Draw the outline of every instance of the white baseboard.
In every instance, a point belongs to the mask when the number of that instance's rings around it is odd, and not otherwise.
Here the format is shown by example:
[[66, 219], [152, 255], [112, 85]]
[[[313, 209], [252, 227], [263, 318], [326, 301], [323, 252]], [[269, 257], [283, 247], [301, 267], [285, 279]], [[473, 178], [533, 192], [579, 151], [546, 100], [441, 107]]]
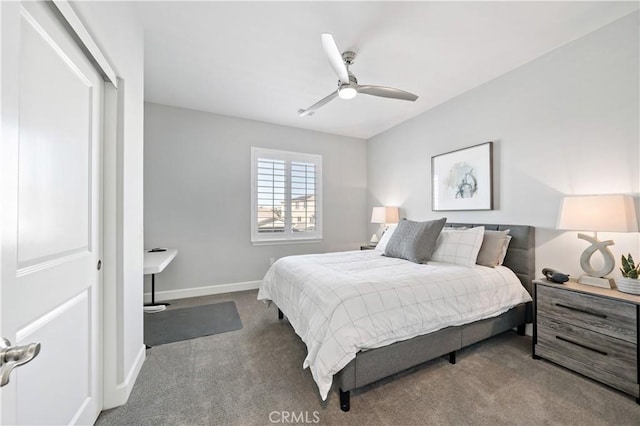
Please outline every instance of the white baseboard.
[[[178, 299], [195, 297], [219, 294], [258, 289], [260, 285], [261, 281], [250, 281], [248, 282], [244, 282], [225, 284], [215, 285], [200, 287], [184, 289], [160, 291], [156, 291], [155, 296], [156, 302], [161, 301]], [[151, 296], [150, 292], [144, 294], [145, 302], [150, 302]]]
[[145, 345], [142, 345], [132, 367], [126, 377], [123, 383], [118, 384], [114, 389], [105, 389], [103, 405], [103, 410], [109, 409], [123, 405], [127, 402], [146, 357], [146, 349]]

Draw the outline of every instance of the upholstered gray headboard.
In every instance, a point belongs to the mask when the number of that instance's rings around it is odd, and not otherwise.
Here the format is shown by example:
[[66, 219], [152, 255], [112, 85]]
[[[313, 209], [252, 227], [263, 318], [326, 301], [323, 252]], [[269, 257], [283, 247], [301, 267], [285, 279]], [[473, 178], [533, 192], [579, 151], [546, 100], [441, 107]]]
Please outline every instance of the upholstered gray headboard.
[[533, 280], [536, 276], [535, 271], [535, 229], [533, 226], [519, 225], [483, 224], [452, 223], [447, 222], [444, 227], [470, 227], [483, 226], [488, 230], [510, 230], [509, 235], [513, 236], [510, 242], [504, 262], [504, 266], [510, 268], [518, 277], [529, 293], [533, 296]]

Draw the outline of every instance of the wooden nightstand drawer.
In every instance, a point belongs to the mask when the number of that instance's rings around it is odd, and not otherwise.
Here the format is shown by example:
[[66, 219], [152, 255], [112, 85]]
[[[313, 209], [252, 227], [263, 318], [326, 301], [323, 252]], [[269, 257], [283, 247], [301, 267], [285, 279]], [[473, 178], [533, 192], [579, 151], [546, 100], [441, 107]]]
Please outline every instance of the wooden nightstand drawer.
[[563, 322], [637, 344], [637, 334], [636, 305], [620, 301], [551, 287], [543, 285], [537, 285], [537, 312], [538, 318], [548, 317]]
[[619, 377], [611, 373], [594, 368], [590, 363], [586, 364], [575, 360], [561, 352], [556, 351], [554, 347], [549, 347], [548, 345], [540, 344], [536, 346], [536, 354], [539, 356], [591, 378], [628, 393], [637, 398], [636, 401], [640, 401], [638, 397], [640, 393], [640, 388], [636, 381], [630, 381]]
[[[540, 345], [549, 347], [573, 360], [589, 365], [598, 370], [604, 371], [629, 381], [636, 382], [637, 378], [637, 350], [635, 344], [569, 324], [546, 317], [538, 317], [537, 326], [537, 338]], [[566, 366], [572, 368], [571, 364]]]

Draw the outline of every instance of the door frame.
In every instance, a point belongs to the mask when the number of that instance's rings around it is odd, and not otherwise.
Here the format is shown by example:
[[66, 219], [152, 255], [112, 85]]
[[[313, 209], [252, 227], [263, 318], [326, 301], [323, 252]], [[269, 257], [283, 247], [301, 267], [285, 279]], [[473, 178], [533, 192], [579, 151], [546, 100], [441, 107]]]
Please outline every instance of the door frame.
[[[122, 176], [123, 117], [124, 107], [123, 93], [124, 81], [120, 79], [105, 56], [67, 0], [51, 0], [50, 4], [62, 23], [73, 36], [104, 80], [102, 152], [102, 211], [103, 229], [102, 247], [103, 269], [100, 302], [102, 309], [102, 319], [98, 329], [99, 347], [97, 365], [103, 367], [97, 374], [102, 387], [100, 406], [104, 409], [125, 403], [131, 389], [127, 386], [123, 389], [122, 383], [127, 381], [124, 376], [122, 330], [124, 326], [122, 316], [118, 314], [123, 304], [117, 283], [123, 279], [119, 267], [122, 250], [121, 215], [122, 183], [118, 176]], [[12, 106], [18, 104], [18, 87], [13, 83], [19, 79], [19, 66], [20, 2], [4, 2], [0, 3], [0, 102], [0, 159], [13, 159], [18, 158], [18, 111]], [[10, 185], [16, 183], [17, 165], [1, 160], [0, 179]], [[3, 405], [15, 406], [15, 392], [4, 392], [0, 404], [0, 412]], [[13, 213], [3, 208], [0, 202], [0, 224]], [[0, 226], [0, 253], [4, 251], [2, 233], [4, 228]], [[10, 279], [5, 272], [0, 269], [0, 282]], [[0, 284], [0, 297], [2, 297], [2, 288]], [[16, 336], [5, 336], [12, 339]]]
[[101, 353], [102, 377], [102, 410], [124, 404], [128, 398], [132, 384], [125, 375], [123, 348], [124, 324], [121, 313], [124, 302], [118, 283], [122, 281], [122, 254], [123, 250], [121, 209], [123, 192], [123, 183], [121, 178], [123, 174], [124, 116], [124, 81], [118, 76], [105, 56], [67, 0], [53, 0], [53, 3], [68, 26], [74, 32], [88, 57], [93, 61], [95, 67], [103, 76], [104, 81], [103, 130], [103, 200], [102, 219], [103, 227], [102, 254], [103, 260], [102, 293], [102, 349]]

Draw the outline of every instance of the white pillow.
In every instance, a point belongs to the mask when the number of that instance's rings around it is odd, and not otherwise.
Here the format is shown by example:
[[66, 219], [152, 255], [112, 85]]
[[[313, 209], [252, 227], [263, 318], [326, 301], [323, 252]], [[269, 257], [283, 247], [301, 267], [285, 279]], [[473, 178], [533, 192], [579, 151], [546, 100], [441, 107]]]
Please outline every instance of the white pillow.
[[443, 230], [439, 236], [435, 251], [431, 257], [431, 260], [449, 263], [469, 267], [475, 266], [478, 255], [484, 236], [485, 227], [481, 226], [463, 230], [453, 229]]
[[386, 248], [388, 242], [395, 230], [397, 226], [397, 224], [390, 224], [392, 225], [388, 225], [388, 229], [384, 232], [375, 248], [375, 250], [384, 252]]

